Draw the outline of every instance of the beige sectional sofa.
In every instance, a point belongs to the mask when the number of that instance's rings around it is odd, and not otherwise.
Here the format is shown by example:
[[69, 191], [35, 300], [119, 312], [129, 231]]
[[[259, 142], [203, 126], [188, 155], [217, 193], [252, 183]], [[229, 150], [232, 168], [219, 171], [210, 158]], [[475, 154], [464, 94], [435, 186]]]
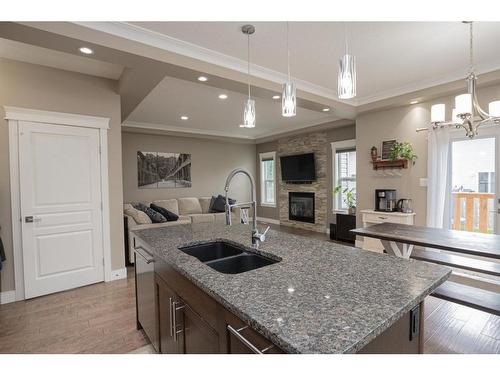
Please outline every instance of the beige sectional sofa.
[[[221, 223], [225, 223], [225, 213], [210, 213], [209, 210], [212, 197], [202, 197], [200, 198], [192, 197], [180, 198], [174, 199], [158, 200], [151, 202], [141, 202], [148, 206], [152, 203], [164, 208], [174, 213], [179, 216], [179, 220], [162, 223], [152, 223], [148, 216], [144, 212], [137, 210], [129, 203], [124, 203], [124, 215], [127, 221], [129, 244], [128, 255], [130, 263], [134, 263], [134, 259], [132, 237], [130, 231], [134, 229], [142, 229], [164, 227], [194, 223], [212, 222]], [[235, 224], [240, 221], [239, 209], [232, 212], [232, 219]]]

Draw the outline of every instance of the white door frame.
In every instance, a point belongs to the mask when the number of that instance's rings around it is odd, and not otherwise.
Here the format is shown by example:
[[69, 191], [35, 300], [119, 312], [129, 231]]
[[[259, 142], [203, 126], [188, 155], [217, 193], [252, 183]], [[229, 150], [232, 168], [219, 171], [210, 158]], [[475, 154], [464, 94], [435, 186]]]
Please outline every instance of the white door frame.
[[39, 110], [8, 106], [4, 106], [9, 128], [9, 151], [12, 224], [15, 291], [17, 301], [25, 299], [24, 286], [24, 279], [21, 218], [20, 195], [19, 150], [18, 121], [26, 121], [60, 125], [94, 128], [99, 130], [99, 136], [101, 187], [103, 252], [104, 258], [104, 280], [109, 281], [113, 280], [111, 261], [110, 221], [109, 200], [109, 195], [107, 137], [107, 132], [109, 128], [110, 119], [108, 118]]

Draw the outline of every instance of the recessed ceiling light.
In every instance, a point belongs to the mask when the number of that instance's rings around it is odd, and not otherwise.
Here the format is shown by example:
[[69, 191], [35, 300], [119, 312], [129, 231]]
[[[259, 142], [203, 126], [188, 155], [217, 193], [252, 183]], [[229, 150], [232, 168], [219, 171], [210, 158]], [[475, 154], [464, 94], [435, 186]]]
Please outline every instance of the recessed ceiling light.
[[418, 100], [414, 100], [409, 103], [411, 104], [414, 105], [412, 104], [417, 104], [418, 102]]
[[329, 112], [330, 110], [330, 108], [323, 108], [322, 111], [325, 112]]
[[224, 100], [228, 98], [228, 95], [224, 94], [221, 94], [217, 97], [220, 99]]
[[198, 81], [205, 82], [209, 79], [208, 78], [204, 76], [199, 76], [198, 79]]
[[189, 117], [187, 116], [182, 116], [180, 117], [182, 121], [183, 119], [184, 121], [189, 119]]
[[79, 50], [81, 53], [89, 55], [89, 54], [93, 54], [93, 50], [87, 47], [82, 47], [80, 48], [79, 49]]
[[271, 98], [276, 100], [279, 99], [280, 99], [280, 95], [275, 95]]

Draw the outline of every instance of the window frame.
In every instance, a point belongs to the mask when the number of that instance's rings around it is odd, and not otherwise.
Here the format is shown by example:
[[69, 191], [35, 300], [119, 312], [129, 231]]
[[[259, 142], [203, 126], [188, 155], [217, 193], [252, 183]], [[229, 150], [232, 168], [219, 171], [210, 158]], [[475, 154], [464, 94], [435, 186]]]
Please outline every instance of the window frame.
[[[331, 156], [332, 156], [332, 209], [332, 213], [344, 213], [348, 210], [339, 206], [336, 196], [333, 191], [338, 184], [339, 179], [337, 170], [336, 165], [336, 154], [345, 150], [356, 150], [356, 139], [350, 139], [331, 143], [332, 152]], [[357, 186], [357, 177], [355, 180]], [[356, 160], [357, 158], [357, 152], [356, 154]]]
[[[276, 151], [269, 152], [259, 153], [259, 158], [260, 194], [260, 205], [264, 207], [270, 207], [277, 208], [277, 187], [276, 164]], [[264, 199], [266, 197], [265, 190], [264, 168], [262, 168], [263, 161], [273, 160], [273, 169], [274, 199], [274, 203], [265, 202]]]

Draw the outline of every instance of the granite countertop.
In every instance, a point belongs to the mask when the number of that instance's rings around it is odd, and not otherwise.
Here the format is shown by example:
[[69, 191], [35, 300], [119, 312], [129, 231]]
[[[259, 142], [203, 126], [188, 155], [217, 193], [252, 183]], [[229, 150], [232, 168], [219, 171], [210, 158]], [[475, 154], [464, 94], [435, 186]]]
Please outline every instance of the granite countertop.
[[[250, 248], [250, 226], [240, 224], [229, 227], [221, 224], [204, 223], [138, 230], [133, 232], [149, 246], [155, 255], [171, 265], [182, 274], [256, 330], [287, 352], [296, 353], [352, 353], [358, 351], [419, 303], [450, 275], [450, 268], [412, 260], [408, 260], [325, 241], [269, 230], [266, 240], [257, 251]], [[197, 259], [178, 250], [179, 246], [213, 241], [222, 240], [243, 245], [250, 250], [282, 261], [274, 264], [239, 274], [225, 274], [217, 272]]]

